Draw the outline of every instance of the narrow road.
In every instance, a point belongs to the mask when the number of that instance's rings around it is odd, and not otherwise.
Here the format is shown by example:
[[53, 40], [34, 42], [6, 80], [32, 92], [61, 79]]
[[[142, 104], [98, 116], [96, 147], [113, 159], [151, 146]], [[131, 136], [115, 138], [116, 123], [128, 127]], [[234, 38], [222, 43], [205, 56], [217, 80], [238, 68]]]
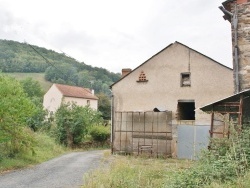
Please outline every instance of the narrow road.
[[29, 168], [23, 170], [19, 170], [1, 175], [0, 176], [0, 188], [79, 188], [83, 183], [83, 174], [87, 172], [92, 169], [96, 168], [100, 164], [100, 160], [102, 157], [104, 151], [98, 151], [75, 152], [68, 154], [62, 156], [43, 163], [39, 165]]

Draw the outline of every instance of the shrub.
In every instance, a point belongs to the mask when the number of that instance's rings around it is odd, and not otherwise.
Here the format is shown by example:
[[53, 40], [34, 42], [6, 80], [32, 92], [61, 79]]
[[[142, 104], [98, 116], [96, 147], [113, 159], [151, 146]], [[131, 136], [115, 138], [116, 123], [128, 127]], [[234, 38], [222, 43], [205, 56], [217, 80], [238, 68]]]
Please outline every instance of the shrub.
[[106, 127], [101, 125], [99, 126], [95, 126], [91, 127], [90, 131], [89, 135], [90, 134], [94, 141], [101, 142], [103, 142], [107, 141], [107, 140], [110, 136], [111, 132], [110, 134], [110, 128], [111, 127], [107, 126]]
[[27, 128], [27, 120], [33, 116], [35, 112], [35, 106], [32, 102], [26, 95], [21, 86], [19, 82], [13, 78], [6, 76], [0, 75], [0, 99], [1, 97], [0, 104], [1, 108], [0, 109], [0, 153], [9, 153], [9, 155], [13, 156], [19, 153], [30, 149], [32, 150], [34, 139], [32, 132]]
[[187, 187], [197, 188], [200, 187], [209, 186], [213, 182], [218, 182], [222, 183], [229, 182], [229, 183], [234, 181], [238, 178], [244, 176], [248, 169], [249, 164], [250, 160], [250, 130], [243, 130], [240, 134], [233, 130], [231, 130], [230, 139], [211, 139], [211, 150], [205, 151], [198, 162], [191, 168], [187, 170], [176, 173], [166, 187], [178, 188]]
[[63, 104], [57, 111], [55, 115], [56, 125], [55, 130], [54, 128], [54, 133], [58, 140], [69, 147], [73, 147], [73, 145], [79, 145], [84, 139], [88, 134], [89, 130], [90, 127], [96, 124], [98, 124], [102, 122], [102, 118], [98, 112], [88, 107], [77, 106], [77, 105], [73, 103], [69, 103], [67, 104]]

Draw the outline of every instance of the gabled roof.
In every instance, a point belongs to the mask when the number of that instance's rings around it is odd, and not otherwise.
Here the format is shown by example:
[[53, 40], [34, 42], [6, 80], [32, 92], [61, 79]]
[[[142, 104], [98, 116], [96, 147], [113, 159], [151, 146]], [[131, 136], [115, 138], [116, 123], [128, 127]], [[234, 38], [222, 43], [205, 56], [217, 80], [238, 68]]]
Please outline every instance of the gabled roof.
[[170, 44], [166, 47], [151, 57], [143, 63], [137, 67], [132, 71], [126, 75], [116, 82], [111, 85], [110, 87], [111, 89], [113, 85], [114, 87], [114, 85], [122, 80], [130, 74], [139, 68], [150, 60], [152, 59], [163, 51], [170, 47], [174, 44], [176, 43], [181, 45], [201, 55], [207, 58], [220, 65], [228, 69], [232, 70], [232, 69], [222, 64], [207, 56], [187, 46], [177, 41], [174, 41], [176, 42]]
[[96, 96], [92, 94], [90, 90], [85, 88], [74, 86], [65, 85], [59, 84], [54, 84], [62, 94], [63, 96], [68, 97], [83, 98], [87, 99], [91, 99], [98, 100], [98, 96], [97, 98]]

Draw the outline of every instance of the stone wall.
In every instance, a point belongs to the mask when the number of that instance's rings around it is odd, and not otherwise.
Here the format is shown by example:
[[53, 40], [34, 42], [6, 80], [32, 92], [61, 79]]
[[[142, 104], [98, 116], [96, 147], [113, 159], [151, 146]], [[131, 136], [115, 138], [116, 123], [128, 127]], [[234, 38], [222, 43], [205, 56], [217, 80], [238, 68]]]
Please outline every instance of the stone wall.
[[[231, 19], [232, 23], [232, 35], [233, 57], [234, 61], [233, 65], [234, 69], [234, 78], [235, 92], [237, 91], [236, 88], [236, 72], [235, 57], [234, 48], [237, 43], [238, 51], [238, 60], [239, 64], [238, 68], [239, 80], [239, 91], [244, 91], [242, 90], [250, 89], [250, 3], [245, 3], [237, 2], [237, 7], [238, 25], [237, 32], [238, 38], [237, 36], [237, 41], [235, 41], [235, 31], [233, 25], [233, 19]], [[231, 4], [231, 12], [234, 13], [235, 11], [235, 5], [236, 1]]]

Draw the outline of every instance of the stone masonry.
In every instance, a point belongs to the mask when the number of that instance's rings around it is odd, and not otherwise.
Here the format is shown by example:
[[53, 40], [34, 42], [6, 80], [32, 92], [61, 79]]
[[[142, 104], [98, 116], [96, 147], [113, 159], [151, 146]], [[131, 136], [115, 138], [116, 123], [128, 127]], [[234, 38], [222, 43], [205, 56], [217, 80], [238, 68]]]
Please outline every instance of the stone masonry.
[[235, 45], [238, 49], [238, 70], [239, 88], [239, 92], [248, 89], [250, 89], [250, 2], [247, 1], [249, 0], [237, 0], [232, 1], [229, 1], [226, 7], [227, 10], [234, 14], [236, 12], [238, 20], [237, 29], [237, 38], [235, 41], [235, 30], [233, 20], [233, 18], [231, 18], [232, 41], [233, 51], [233, 58], [234, 78], [235, 94], [237, 90], [236, 78], [237, 74], [236, 72], [237, 70], [235, 62], [235, 55], [234, 51]]

